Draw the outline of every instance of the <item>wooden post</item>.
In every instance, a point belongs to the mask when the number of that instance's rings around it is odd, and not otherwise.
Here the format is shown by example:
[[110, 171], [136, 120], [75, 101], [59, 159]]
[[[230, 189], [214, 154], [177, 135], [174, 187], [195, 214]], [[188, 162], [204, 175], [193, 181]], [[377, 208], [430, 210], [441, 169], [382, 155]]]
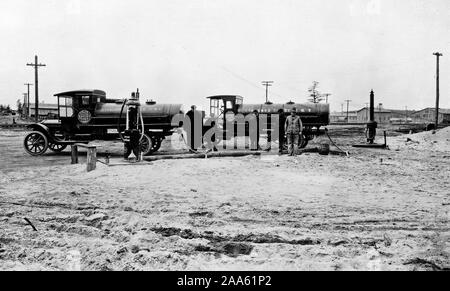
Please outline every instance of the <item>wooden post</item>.
[[35, 113], [35, 122], [38, 123], [39, 121], [39, 106], [38, 87], [38, 68], [46, 66], [45, 64], [39, 64], [38, 61], [38, 57], [36, 54], [35, 59], [35, 63], [28, 63], [27, 66], [31, 66], [34, 67], [35, 71]]
[[87, 154], [87, 173], [96, 169], [97, 153], [96, 147], [94, 146], [90, 146], [92, 147], [88, 147]]
[[71, 145], [71, 164], [78, 164], [78, 146], [76, 145]]
[[439, 58], [444, 54], [437, 52], [432, 55], [435, 55], [437, 57], [437, 61], [436, 84], [436, 100], [435, 119], [435, 130], [439, 129], [438, 128], [439, 122], [439, 100], [440, 96], [439, 85], [439, 73], [440, 75], [439, 68]]

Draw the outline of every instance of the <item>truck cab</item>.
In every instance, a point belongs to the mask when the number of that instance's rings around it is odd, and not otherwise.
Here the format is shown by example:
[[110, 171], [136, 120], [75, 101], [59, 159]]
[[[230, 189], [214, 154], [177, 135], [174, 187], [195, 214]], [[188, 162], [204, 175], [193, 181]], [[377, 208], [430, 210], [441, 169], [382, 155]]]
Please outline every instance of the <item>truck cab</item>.
[[233, 116], [238, 113], [239, 109], [243, 103], [243, 97], [238, 95], [221, 95], [217, 96], [211, 96], [206, 98], [210, 100], [210, 116], [216, 118], [221, 122], [227, 119], [227, 114], [233, 114]]
[[99, 90], [81, 90], [77, 91], [72, 91], [59, 93], [54, 95], [58, 101], [58, 117], [64, 127], [68, 129], [74, 129], [89, 125], [95, 115], [95, 111], [97, 104], [106, 102], [106, 92]]

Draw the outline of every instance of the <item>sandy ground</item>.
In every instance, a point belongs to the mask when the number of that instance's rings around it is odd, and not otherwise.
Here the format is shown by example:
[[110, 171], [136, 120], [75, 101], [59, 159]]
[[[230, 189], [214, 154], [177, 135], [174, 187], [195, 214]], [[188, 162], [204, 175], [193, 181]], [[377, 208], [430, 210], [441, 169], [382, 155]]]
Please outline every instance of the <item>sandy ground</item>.
[[[21, 148], [23, 132], [0, 132], [0, 269], [7, 270], [385, 270], [440, 270], [450, 268], [449, 242], [450, 234], [449, 214], [450, 130], [445, 129], [435, 133], [423, 133], [389, 138], [390, 150], [354, 150], [350, 145], [361, 138], [360, 133], [343, 135], [332, 131], [340, 147], [351, 152], [349, 156], [322, 156], [312, 153], [293, 158], [268, 154], [260, 157], [158, 161], [141, 165], [107, 167], [99, 163], [96, 171], [86, 173], [84, 164], [70, 165], [70, 153], [48, 154], [43, 157], [29, 157]], [[106, 147], [114, 153], [113, 162], [119, 162], [120, 145], [107, 144], [100, 151], [100, 160]], [[25, 219], [30, 221], [37, 231]]]

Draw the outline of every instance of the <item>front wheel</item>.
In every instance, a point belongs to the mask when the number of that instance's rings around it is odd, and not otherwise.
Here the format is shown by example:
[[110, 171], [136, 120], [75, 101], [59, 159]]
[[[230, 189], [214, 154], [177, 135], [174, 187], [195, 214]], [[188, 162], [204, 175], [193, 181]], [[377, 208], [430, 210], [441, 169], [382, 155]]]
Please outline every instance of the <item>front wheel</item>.
[[48, 148], [49, 145], [47, 137], [41, 132], [37, 131], [28, 134], [24, 139], [24, 148], [27, 153], [33, 156], [39, 156], [44, 154]]

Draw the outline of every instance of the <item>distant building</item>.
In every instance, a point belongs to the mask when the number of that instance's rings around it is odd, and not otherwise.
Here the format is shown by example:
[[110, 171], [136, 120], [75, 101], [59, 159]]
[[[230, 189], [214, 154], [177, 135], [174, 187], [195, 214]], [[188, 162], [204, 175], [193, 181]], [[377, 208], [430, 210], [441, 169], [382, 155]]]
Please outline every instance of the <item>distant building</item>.
[[[376, 122], [381, 124], [384, 123], [408, 122], [412, 122], [412, 115], [416, 111], [401, 110], [391, 109], [385, 109], [380, 106], [374, 109], [374, 117]], [[370, 116], [369, 109], [365, 107], [357, 111], [358, 113], [358, 119], [357, 117], [358, 122], [363, 123], [367, 122]]]
[[[435, 112], [436, 112], [435, 108], [426, 108], [419, 111], [417, 111], [412, 114], [412, 118], [414, 122], [421, 123], [434, 123], [435, 121]], [[439, 109], [439, 116], [438, 120], [440, 124], [450, 124], [450, 109]]]
[[[57, 118], [58, 116], [58, 105], [56, 104], [39, 103], [38, 109], [39, 119], [50, 119]], [[34, 118], [35, 116], [35, 103], [30, 103], [30, 108], [29, 117]]]
[[334, 112], [330, 113], [330, 122], [333, 123], [357, 123], [357, 112], [355, 111], [349, 111], [348, 114], [348, 121], [347, 118], [347, 112]]

